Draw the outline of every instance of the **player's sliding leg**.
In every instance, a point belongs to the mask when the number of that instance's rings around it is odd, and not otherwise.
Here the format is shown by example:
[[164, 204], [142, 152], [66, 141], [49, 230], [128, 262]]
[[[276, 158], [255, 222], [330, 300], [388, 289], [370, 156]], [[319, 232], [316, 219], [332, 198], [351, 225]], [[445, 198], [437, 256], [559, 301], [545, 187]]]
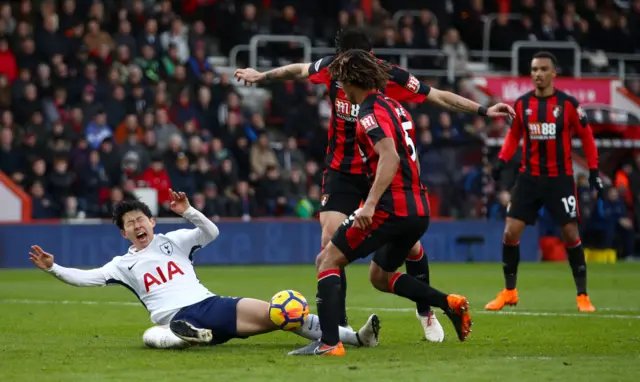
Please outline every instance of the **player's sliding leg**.
[[[391, 256], [384, 256], [384, 252], [394, 251], [393, 247], [389, 246], [380, 250], [374, 255], [374, 259], [370, 266], [370, 281], [375, 288], [383, 292], [395, 294], [413, 301], [419, 304], [425, 304], [441, 308], [449, 318], [454, 326], [460, 341], [465, 341], [470, 334], [472, 322], [467, 299], [462, 296], [450, 294], [448, 295], [439, 291], [410, 275], [395, 271], [397, 268], [392, 261], [386, 260]], [[381, 262], [380, 266], [377, 262]]]
[[[427, 285], [430, 285], [430, 281], [428, 257], [419, 241], [412, 247], [405, 263], [407, 274], [423, 282]], [[431, 342], [442, 342], [445, 336], [444, 331], [433, 311], [430, 306], [421, 303], [417, 303], [416, 316], [421, 323], [423, 327], [426, 339]]]
[[[319, 218], [322, 229], [321, 244], [323, 249], [328, 245], [333, 235], [338, 228], [348, 217], [346, 214], [338, 211], [323, 211], [319, 213]], [[345, 269], [341, 267], [340, 272], [341, 289], [340, 308], [340, 326], [351, 329], [349, 325], [346, 310], [346, 301], [347, 285]]]
[[503, 240], [502, 259], [503, 269], [503, 273], [505, 281], [505, 288], [498, 294], [496, 298], [488, 303], [484, 308], [488, 310], [500, 310], [506, 305], [517, 305], [518, 301], [518, 295], [516, 287], [518, 266], [520, 261], [520, 251], [519, 242], [526, 225], [524, 221], [517, 219], [507, 217]]
[[151, 348], [164, 349], [183, 349], [192, 345], [188, 342], [183, 340], [178, 337], [170, 330], [168, 324], [163, 326], [153, 326], [145, 331], [142, 338], [145, 345]]
[[569, 264], [571, 268], [577, 292], [577, 302], [578, 310], [585, 312], [591, 312], [595, 311], [595, 307], [591, 303], [587, 293], [587, 266], [585, 261], [584, 250], [579, 234], [577, 223], [573, 222], [563, 226], [561, 230], [561, 234], [567, 251]]
[[[278, 330], [280, 329], [269, 319], [269, 303], [265, 301], [249, 298], [243, 298], [238, 302], [237, 309], [237, 317], [236, 330], [239, 337], [247, 337], [266, 333]], [[355, 346], [375, 347], [378, 343], [379, 321], [377, 315], [373, 314], [362, 328], [357, 332], [347, 328], [339, 327], [339, 338], [343, 343]], [[312, 340], [319, 340], [322, 335], [321, 325], [318, 316], [309, 313], [304, 325], [292, 332], [302, 337]]]

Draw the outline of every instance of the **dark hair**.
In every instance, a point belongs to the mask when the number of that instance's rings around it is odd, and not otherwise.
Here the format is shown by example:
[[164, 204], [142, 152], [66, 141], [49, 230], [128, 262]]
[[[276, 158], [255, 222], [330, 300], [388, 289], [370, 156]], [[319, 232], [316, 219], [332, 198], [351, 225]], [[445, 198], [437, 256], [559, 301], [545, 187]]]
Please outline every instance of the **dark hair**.
[[113, 222], [120, 230], [124, 229], [123, 217], [126, 213], [134, 211], [140, 211], [149, 218], [151, 218], [152, 214], [148, 205], [143, 202], [139, 200], [135, 199], [136, 200], [123, 200], [116, 205], [113, 212], [112, 218]]
[[535, 54], [534, 53], [533, 59], [549, 59], [552, 63], [554, 67], [558, 67], [558, 62], [556, 56], [553, 54], [547, 51], [541, 51]]
[[355, 27], [340, 30], [335, 37], [335, 43], [336, 53], [339, 54], [351, 49], [358, 49], [368, 51], [372, 51], [372, 43], [364, 29]]
[[356, 49], [352, 49], [345, 52], [340, 55], [329, 65], [328, 70], [333, 80], [356, 86], [362, 89], [370, 90], [371, 89], [380, 89], [385, 88], [389, 77], [390, 64], [377, 59], [368, 51]]

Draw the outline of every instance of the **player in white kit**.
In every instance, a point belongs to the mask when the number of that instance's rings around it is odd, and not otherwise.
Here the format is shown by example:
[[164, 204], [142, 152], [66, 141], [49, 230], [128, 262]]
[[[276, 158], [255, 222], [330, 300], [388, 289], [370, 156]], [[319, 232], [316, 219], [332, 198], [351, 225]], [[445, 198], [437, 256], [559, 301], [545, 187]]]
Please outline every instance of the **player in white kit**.
[[[135, 294], [150, 314], [151, 321], [157, 325], [146, 330], [142, 341], [151, 348], [184, 348], [194, 344], [218, 345], [234, 338], [243, 338], [279, 330], [271, 321], [268, 314], [269, 302], [250, 298], [225, 297], [214, 294], [201, 284], [196, 275], [192, 262], [193, 253], [216, 239], [219, 233], [218, 227], [200, 212], [191, 206], [185, 194], [171, 190], [171, 210], [196, 225], [195, 229], [182, 229], [163, 234], [154, 234], [155, 221], [147, 205], [140, 201], [124, 201], [115, 207], [113, 219], [123, 237], [131, 241], [132, 245], [125, 255], [116, 257], [101, 268], [86, 270], [66, 268], [54, 263], [54, 257], [35, 244], [29, 257], [37, 267], [50, 273], [66, 283], [76, 286], [88, 286], [123, 285]], [[340, 341], [357, 346], [375, 347], [378, 343], [379, 319], [374, 313], [358, 332], [341, 327]], [[307, 339], [316, 340], [321, 338], [320, 324], [317, 316], [310, 313], [305, 324], [293, 332]]]

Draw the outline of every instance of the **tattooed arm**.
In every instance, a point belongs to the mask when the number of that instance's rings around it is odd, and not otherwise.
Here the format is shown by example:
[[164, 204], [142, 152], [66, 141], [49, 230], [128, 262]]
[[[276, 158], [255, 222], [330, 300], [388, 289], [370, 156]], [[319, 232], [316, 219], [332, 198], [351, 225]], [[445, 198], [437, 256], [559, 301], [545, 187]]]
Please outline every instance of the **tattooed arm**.
[[243, 81], [247, 84], [251, 84], [274, 80], [286, 80], [302, 78], [309, 78], [309, 71], [310, 63], [298, 63], [284, 66], [265, 72], [259, 72], [252, 68], [241, 69], [237, 69], [234, 74], [238, 81]]
[[309, 63], [297, 63], [280, 67], [269, 71], [264, 73], [264, 78], [266, 81], [275, 80], [286, 80], [303, 78], [307, 78], [309, 75]]
[[472, 114], [487, 115], [487, 108], [483, 107], [477, 103], [473, 101], [448, 91], [444, 91], [433, 88], [431, 90], [426, 101], [450, 111]]

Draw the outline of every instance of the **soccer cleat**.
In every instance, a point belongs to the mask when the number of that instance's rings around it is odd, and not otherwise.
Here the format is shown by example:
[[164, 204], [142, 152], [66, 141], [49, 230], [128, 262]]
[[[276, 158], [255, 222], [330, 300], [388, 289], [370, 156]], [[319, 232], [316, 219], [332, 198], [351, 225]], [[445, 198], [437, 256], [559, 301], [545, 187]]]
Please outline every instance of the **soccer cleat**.
[[306, 346], [296, 350], [289, 352], [288, 355], [300, 355], [323, 356], [345, 356], [345, 350], [342, 342], [338, 342], [336, 345], [332, 346], [324, 344], [319, 340], [316, 340]]
[[376, 314], [372, 314], [369, 318], [365, 324], [356, 334], [357, 339], [361, 346], [366, 347], [375, 347], [379, 344], [379, 340], [380, 320]]
[[192, 343], [210, 343], [213, 338], [211, 329], [203, 329], [197, 328], [192, 325], [186, 321], [181, 320], [177, 320], [170, 323], [170, 328], [173, 333], [178, 337], [185, 341]]
[[577, 300], [578, 310], [582, 312], [594, 312], [596, 309], [592, 304], [590, 301], [589, 296], [585, 294], [581, 294], [577, 296]]
[[518, 302], [518, 296], [517, 289], [510, 290], [505, 288], [500, 292], [495, 299], [486, 304], [485, 309], [493, 311], [500, 310], [506, 305], [512, 306], [516, 306]]
[[465, 297], [451, 294], [447, 296], [447, 300], [449, 308], [444, 311], [448, 318], [450, 319], [454, 326], [460, 341], [465, 341], [471, 333], [472, 320], [469, 311], [469, 303]]
[[430, 310], [426, 316], [421, 316], [416, 310], [416, 316], [421, 323], [423, 327], [425, 335], [426, 340], [430, 342], [441, 342], [444, 340], [445, 334], [443, 329], [436, 316], [434, 311]]

